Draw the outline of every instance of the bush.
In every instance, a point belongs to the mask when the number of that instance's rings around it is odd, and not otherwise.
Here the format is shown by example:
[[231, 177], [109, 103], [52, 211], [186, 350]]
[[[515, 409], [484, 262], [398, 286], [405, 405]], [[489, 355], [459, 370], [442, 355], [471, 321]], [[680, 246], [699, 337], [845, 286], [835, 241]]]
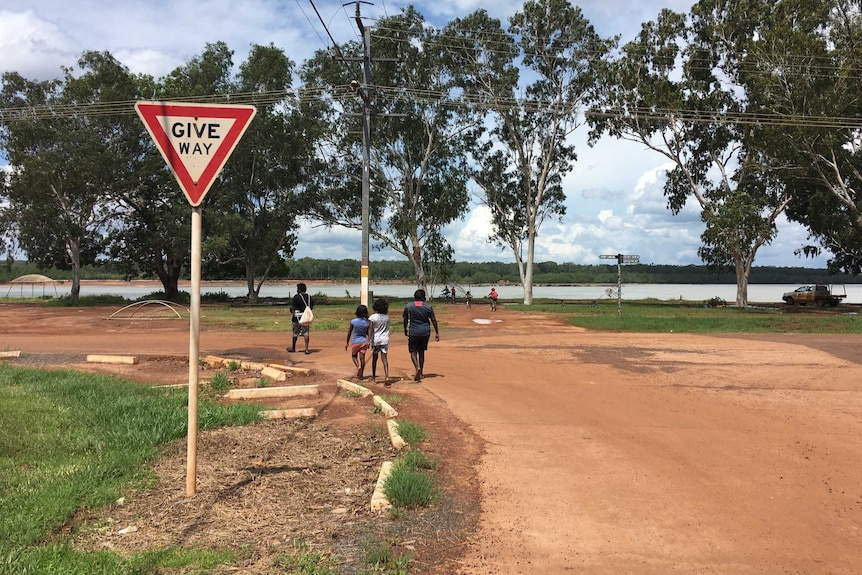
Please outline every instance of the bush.
[[63, 296], [51, 299], [46, 301], [45, 305], [51, 307], [83, 307], [109, 305], [117, 305], [124, 306], [131, 302], [127, 299], [119, 295], [105, 294], [103, 295], [79, 296], [77, 303], [73, 302], [70, 296]]

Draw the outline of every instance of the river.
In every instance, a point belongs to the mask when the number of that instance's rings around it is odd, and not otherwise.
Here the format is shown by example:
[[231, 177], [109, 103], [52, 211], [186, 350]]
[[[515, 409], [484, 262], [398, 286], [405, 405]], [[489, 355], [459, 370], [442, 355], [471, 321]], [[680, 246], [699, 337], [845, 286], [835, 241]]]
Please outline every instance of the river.
[[[640, 300], [644, 299], [702, 301], [717, 297], [731, 303], [735, 301], [737, 287], [733, 284], [624, 284], [622, 288], [622, 300]], [[616, 301], [616, 285], [534, 285], [533, 296], [537, 299], [593, 300], [610, 299]], [[81, 290], [81, 296], [113, 294], [133, 300], [162, 289], [158, 282], [108, 282], [83, 280]], [[11, 298], [69, 295], [70, 290], [69, 283], [6, 286], [5, 296]], [[781, 303], [783, 293], [794, 290], [801, 284], [749, 284], [749, 303]], [[318, 293], [333, 297], [360, 297], [359, 283], [329, 283], [308, 281], [308, 291], [313, 295]], [[202, 282], [201, 294], [224, 292], [232, 297], [242, 297], [248, 292], [243, 282]], [[406, 284], [370, 285], [372, 295], [408, 298], [413, 294], [416, 285]], [[279, 282], [263, 285], [260, 297], [286, 298], [296, 293], [295, 282]], [[862, 304], [862, 284], [837, 284], [837, 294], [846, 291], [845, 303]], [[491, 285], [478, 285], [468, 286], [456, 285], [458, 299], [463, 301], [464, 290], [470, 289], [475, 302], [482, 300], [490, 290]], [[495, 285], [501, 299], [523, 299], [523, 289], [516, 285]], [[440, 294], [443, 286], [430, 286], [429, 290], [432, 300]], [[180, 290], [190, 291], [190, 282], [180, 282]]]

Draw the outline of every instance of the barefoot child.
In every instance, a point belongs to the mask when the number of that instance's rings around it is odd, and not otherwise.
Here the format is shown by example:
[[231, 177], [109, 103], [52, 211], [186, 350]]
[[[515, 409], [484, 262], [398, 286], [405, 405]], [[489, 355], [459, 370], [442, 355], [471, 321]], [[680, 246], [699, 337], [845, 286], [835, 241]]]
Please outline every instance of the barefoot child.
[[387, 388], [392, 385], [389, 379], [388, 352], [388, 348], [390, 337], [389, 324], [390, 326], [390, 318], [388, 314], [388, 301], [383, 298], [378, 298], [373, 305], [373, 309], [375, 313], [371, 315], [369, 319], [373, 325], [372, 358], [372, 378], [376, 383], [376, 371], [378, 356], [380, 356], [384, 371], [384, 384]]
[[370, 344], [372, 333], [372, 325], [368, 318], [368, 308], [364, 305], [359, 305], [355, 313], [356, 317], [351, 320], [349, 329], [347, 333], [347, 338], [345, 350], [350, 349], [353, 362], [357, 369], [355, 376], [359, 380], [363, 379], [366, 360], [366, 352]]

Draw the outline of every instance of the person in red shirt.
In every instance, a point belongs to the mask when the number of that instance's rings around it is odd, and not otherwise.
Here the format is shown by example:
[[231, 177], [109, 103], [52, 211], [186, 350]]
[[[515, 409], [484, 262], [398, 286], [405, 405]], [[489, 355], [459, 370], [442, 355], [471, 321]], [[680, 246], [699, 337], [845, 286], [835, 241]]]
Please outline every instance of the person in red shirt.
[[492, 287], [490, 292], [487, 297], [488, 297], [490, 301], [491, 311], [497, 311], [497, 305], [498, 295], [494, 287]]

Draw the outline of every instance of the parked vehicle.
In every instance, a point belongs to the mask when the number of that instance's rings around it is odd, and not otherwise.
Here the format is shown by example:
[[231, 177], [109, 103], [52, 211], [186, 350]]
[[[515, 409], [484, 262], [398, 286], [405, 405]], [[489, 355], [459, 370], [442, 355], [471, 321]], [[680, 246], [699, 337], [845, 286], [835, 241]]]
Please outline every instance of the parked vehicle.
[[803, 305], [812, 303], [820, 307], [830, 306], [835, 308], [846, 296], [846, 287], [842, 284], [822, 284], [821, 283], [802, 286], [791, 292], [787, 292], [782, 297], [783, 301], [789, 305]]

